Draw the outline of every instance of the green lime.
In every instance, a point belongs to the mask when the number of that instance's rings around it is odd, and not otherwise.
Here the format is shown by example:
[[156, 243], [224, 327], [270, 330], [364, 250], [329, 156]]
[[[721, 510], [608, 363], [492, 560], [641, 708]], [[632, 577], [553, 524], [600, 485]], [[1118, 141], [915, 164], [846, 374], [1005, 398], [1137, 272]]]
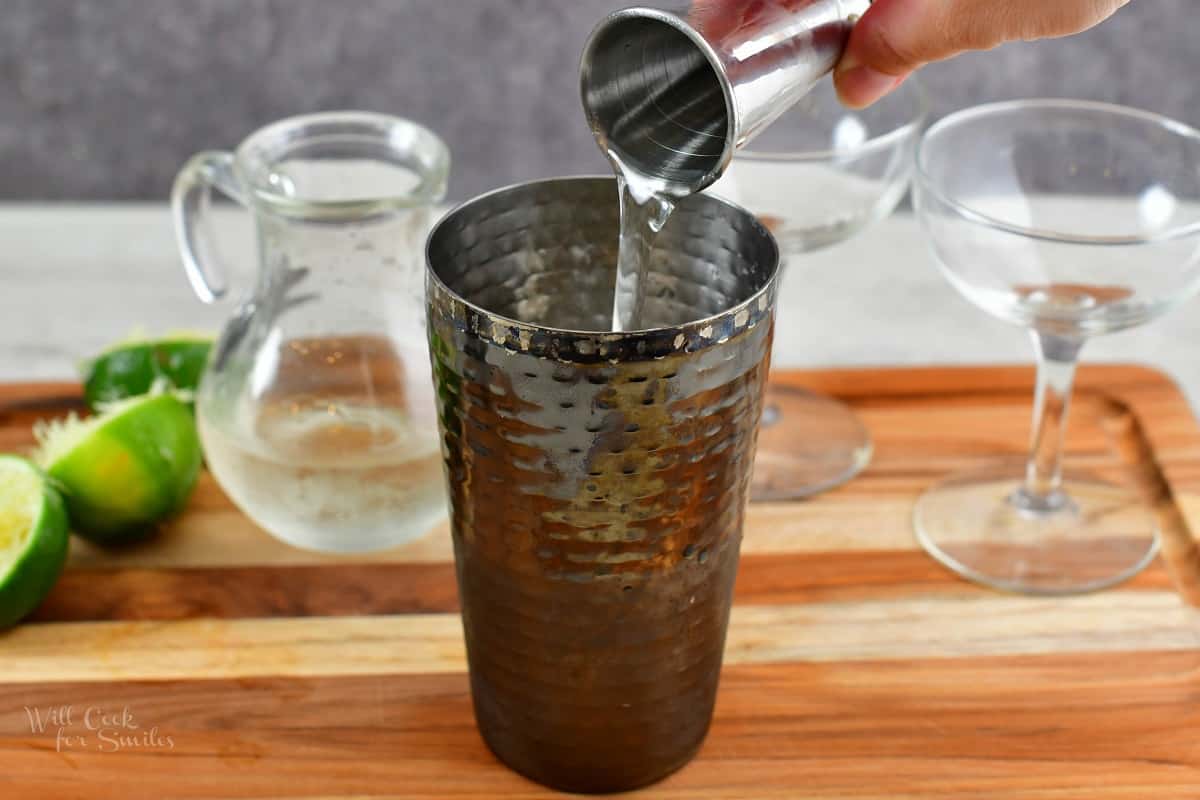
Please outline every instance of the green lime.
[[155, 341], [145, 340], [131, 340], [116, 344], [82, 366], [85, 399], [92, 410], [98, 410], [104, 405], [130, 397], [145, 394], [158, 384], [164, 384], [165, 388], [193, 392], [197, 387], [213, 343], [212, 337], [201, 334], [176, 334]]
[[105, 412], [83, 420], [73, 417], [45, 424], [36, 431], [42, 444], [36, 459], [62, 488], [74, 532], [98, 544], [124, 544], [145, 538], [156, 530], [156, 523], [182, 508], [194, 487], [201, 464], [201, 448], [190, 409], [180, 400], [169, 392], [129, 398], [108, 407]]
[[30, 462], [20, 457], [0, 454], [0, 629], [11, 626], [34, 610], [48, 594], [63, 569], [67, 553], [69, 536], [67, 513], [62, 498], [44, 474]]

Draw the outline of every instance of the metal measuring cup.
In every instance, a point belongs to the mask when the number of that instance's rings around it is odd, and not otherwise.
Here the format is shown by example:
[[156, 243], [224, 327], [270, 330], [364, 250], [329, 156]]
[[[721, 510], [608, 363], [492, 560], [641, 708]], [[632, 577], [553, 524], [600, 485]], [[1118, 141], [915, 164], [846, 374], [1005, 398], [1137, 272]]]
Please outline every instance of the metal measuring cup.
[[767, 0], [747, 6], [751, 11], [711, 0], [697, 0], [669, 9], [637, 7], [616, 11], [602, 20], [586, 42], [581, 61], [581, 95], [588, 121], [603, 151], [614, 150], [619, 161], [634, 172], [663, 180], [676, 195], [699, 191], [713, 183], [724, 171], [737, 150], [804, 96], [816, 81], [832, 70], [842, 54], [855, 21], [869, 8], [871, 0]]

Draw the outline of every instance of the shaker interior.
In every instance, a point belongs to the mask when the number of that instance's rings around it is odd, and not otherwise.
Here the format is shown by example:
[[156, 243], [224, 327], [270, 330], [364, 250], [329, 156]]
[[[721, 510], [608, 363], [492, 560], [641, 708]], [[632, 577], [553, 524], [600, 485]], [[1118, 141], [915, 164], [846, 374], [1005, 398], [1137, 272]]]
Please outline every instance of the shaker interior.
[[721, 82], [703, 50], [687, 34], [660, 18], [619, 14], [605, 21], [593, 36], [584, 55], [581, 82], [584, 106], [601, 146], [613, 148], [623, 164], [639, 172], [685, 187], [699, 188], [710, 183], [718, 171], [728, 143], [729, 113]]
[[[446, 287], [468, 302], [488, 312], [522, 322], [560, 330], [611, 331], [619, 216], [616, 182], [610, 178], [579, 178], [544, 182], [503, 189], [472, 201], [467, 208], [473, 213], [452, 215], [431, 234], [428, 253], [431, 269]], [[648, 328], [678, 326], [725, 312], [757, 295], [772, 279], [778, 259], [773, 242], [764, 229], [747, 236], [746, 227], [760, 225], [753, 217], [720, 200], [701, 194], [683, 200], [657, 237], [649, 266], [644, 320]]]

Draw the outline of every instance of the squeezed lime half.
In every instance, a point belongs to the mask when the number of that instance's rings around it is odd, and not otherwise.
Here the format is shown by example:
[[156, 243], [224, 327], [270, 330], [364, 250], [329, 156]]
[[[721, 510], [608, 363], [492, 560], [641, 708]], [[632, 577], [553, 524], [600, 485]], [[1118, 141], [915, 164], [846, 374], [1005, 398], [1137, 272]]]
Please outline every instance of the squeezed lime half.
[[72, 526], [78, 535], [102, 545], [118, 545], [144, 539], [156, 530], [159, 522], [181, 509], [194, 489], [201, 465], [201, 448], [191, 411], [183, 401], [169, 392], [129, 398], [108, 406], [105, 412], [83, 420], [74, 416], [39, 426], [36, 431], [41, 444], [36, 460], [61, 487]]
[[0, 629], [11, 626], [32, 612], [48, 594], [62, 571], [66, 560], [69, 537], [68, 518], [63, 499], [44, 473], [28, 460], [16, 456], [0, 454]]

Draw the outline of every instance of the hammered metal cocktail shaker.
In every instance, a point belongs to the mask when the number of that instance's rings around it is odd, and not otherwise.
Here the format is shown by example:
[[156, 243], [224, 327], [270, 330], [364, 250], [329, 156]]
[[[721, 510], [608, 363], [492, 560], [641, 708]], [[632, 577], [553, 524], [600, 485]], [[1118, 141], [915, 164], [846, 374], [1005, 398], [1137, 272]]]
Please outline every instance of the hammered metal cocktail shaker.
[[475, 715], [484, 739], [503, 762], [535, 780], [567, 791], [623, 791], [655, 781], [688, 762], [707, 732], [718, 682], [773, 329], [778, 253], [773, 238], [751, 214], [719, 199], [697, 194], [682, 201], [655, 241], [647, 276], [646, 331], [609, 333], [619, 214], [614, 178], [568, 178], [529, 183], [486, 194], [449, 213], [432, 232], [427, 247], [428, 324], [451, 509], [451, 524]]
[[854, 23], [869, 8], [871, 0], [762, 0], [742, 4], [727, 0], [694, 0], [672, 10], [637, 7], [617, 11], [602, 20], [586, 43], [581, 62], [581, 93], [586, 115], [603, 151], [612, 149], [625, 167], [667, 183], [676, 195], [698, 191], [710, 185], [723, 173], [735, 151], [804, 96], [816, 81], [832, 70], [844, 50]]

